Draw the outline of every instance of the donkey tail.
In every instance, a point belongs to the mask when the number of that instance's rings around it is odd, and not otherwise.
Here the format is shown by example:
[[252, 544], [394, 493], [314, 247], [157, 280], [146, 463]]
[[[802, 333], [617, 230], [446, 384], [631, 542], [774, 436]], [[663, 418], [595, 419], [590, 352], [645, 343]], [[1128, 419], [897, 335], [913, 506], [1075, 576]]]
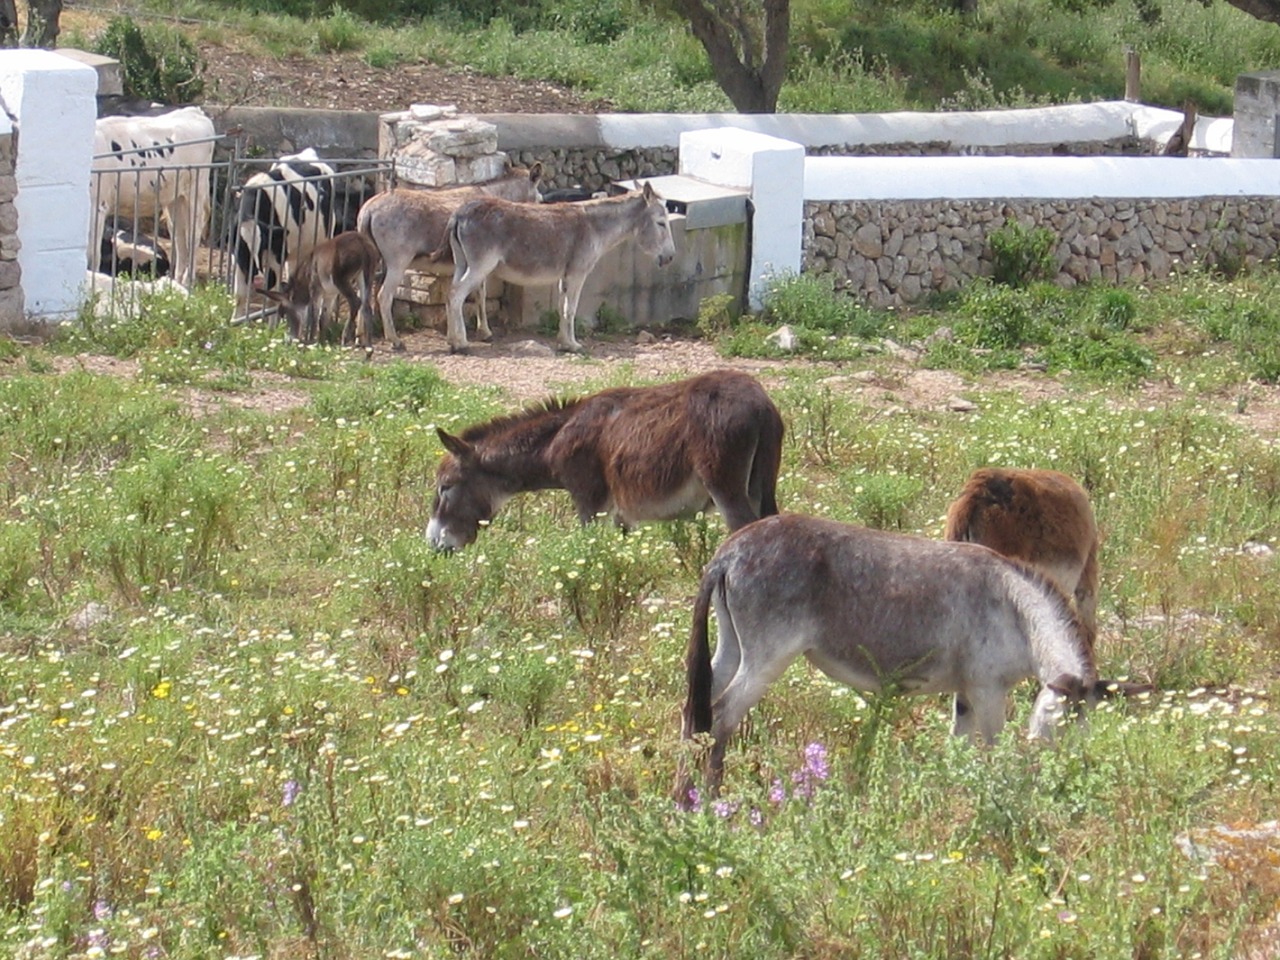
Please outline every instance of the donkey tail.
[[694, 607], [691, 632], [686, 657], [688, 691], [683, 713], [683, 734], [686, 739], [698, 733], [709, 732], [712, 726], [712, 712], [711, 695], [712, 671], [708, 627], [709, 614], [712, 594], [723, 583], [723, 574], [713, 565], [704, 573]]
[[749, 488], [760, 492], [760, 518], [775, 515], [779, 512], [776, 497], [777, 479], [781, 463], [785, 425], [778, 410], [771, 405], [770, 413], [761, 430], [749, 480]]
[[439, 262], [452, 254], [453, 244], [457, 232], [458, 224], [457, 210], [453, 212], [450, 216], [441, 240], [435, 249], [428, 255], [428, 259], [433, 262]]

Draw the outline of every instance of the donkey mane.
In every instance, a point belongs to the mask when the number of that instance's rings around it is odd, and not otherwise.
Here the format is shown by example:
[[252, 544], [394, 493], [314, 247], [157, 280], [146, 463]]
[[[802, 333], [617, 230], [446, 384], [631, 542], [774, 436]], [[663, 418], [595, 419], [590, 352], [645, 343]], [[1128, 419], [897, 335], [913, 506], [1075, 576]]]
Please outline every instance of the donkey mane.
[[553, 396], [540, 401], [535, 401], [524, 408], [513, 413], [499, 416], [488, 421], [470, 426], [459, 434], [460, 438], [469, 443], [474, 443], [499, 436], [517, 427], [525, 426], [546, 416], [571, 412], [583, 402], [584, 397], [558, 398]]
[[[1038, 569], [1030, 564], [1018, 559], [1001, 556], [1031, 587], [1050, 602], [1053, 611], [1068, 629], [1072, 640], [1083, 661], [1096, 672], [1093, 649], [1088, 640], [1088, 634], [1078, 613], [1058, 584], [1046, 576]], [[1035, 637], [1038, 633], [1030, 613], [1020, 601], [1016, 606], [1021, 625], [1029, 637]]]

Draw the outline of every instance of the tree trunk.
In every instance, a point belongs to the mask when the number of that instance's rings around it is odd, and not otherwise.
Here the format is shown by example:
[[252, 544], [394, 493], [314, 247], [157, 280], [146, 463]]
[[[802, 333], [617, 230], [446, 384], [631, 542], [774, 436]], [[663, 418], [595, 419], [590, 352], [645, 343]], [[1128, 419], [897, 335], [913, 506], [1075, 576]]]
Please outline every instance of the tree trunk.
[[789, 22], [790, 0], [763, 0], [762, 8], [749, 0], [674, 0], [673, 7], [687, 19], [694, 35], [706, 50], [718, 84], [740, 113], [771, 113], [776, 111], [778, 97], [786, 71], [789, 42]]
[[[59, 32], [59, 21], [64, 0], [28, 0], [28, 14], [26, 27], [22, 39], [22, 47], [53, 47]], [[4, 0], [6, 4], [14, 0]]]
[[15, 0], [0, 0], [0, 47], [16, 47], [18, 43], [18, 18]]
[[1243, 11], [1253, 17], [1267, 22], [1280, 23], [1280, 0], [1226, 0], [1229, 4]]
[[974, 15], [978, 14], [979, 4], [978, 0], [955, 0], [955, 8], [961, 13], [967, 15]]

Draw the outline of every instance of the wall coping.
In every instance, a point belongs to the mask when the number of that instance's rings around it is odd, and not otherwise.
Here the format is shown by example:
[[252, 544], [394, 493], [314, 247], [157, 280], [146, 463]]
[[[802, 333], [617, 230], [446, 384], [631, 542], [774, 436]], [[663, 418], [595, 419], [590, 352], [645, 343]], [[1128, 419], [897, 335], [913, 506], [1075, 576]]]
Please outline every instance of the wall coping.
[[1182, 198], [1217, 196], [1280, 196], [1280, 163], [1269, 159], [1206, 159], [1163, 157], [808, 157], [805, 164], [805, 201], [980, 199]]
[[[850, 114], [634, 114], [556, 115], [495, 114], [480, 115], [499, 127], [499, 149], [512, 150], [552, 147], [605, 147], [627, 149], [678, 146], [680, 134], [709, 128], [733, 127], [790, 140], [809, 147], [843, 144], [881, 145], [885, 144], [947, 142], [959, 147], [995, 147], [1018, 144], [1055, 144], [1067, 142], [1102, 141], [1131, 137], [1163, 143], [1181, 125], [1182, 112], [1122, 101], [1108, 101], [1037, 108], [964, 112], [905, 112]], [[1191, 146], [1195, 150], [1230, 153], [1233, 119], [1204, 117], [1198, 119]]]

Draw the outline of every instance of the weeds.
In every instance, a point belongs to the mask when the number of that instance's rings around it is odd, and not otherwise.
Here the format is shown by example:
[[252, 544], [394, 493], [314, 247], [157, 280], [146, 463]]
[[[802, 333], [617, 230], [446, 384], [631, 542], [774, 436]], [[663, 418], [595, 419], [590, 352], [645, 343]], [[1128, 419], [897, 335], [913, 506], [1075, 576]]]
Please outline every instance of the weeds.
[[[1194, 355], [1154, 352], [1154, 367], [1187, 395], [1176, 404], [1135, 399], [1126, 374], [1039, 400], [970, 388], [980, 410], [963, 418], [846, 388], [850, 369], [780, 364], [767, 379], [788, 426], [779, 497], [782, 508], [936, 537], [950, 497], [977, 464], [1055, 466], [1088, 486], [1103, 530], [1100, 672], [1155, 680], [1161, 692], [1144, 700], [1109, 702], [1047, 749], [1015, 734], [1030, 710], [1029, 688], [1013, 697], [1011, 734], [986, 750], [949, 738], [943, 698], [863, 696], [805, 666], [778, 679], [731, 750], [724, 795], [687, 814], [669, 804], [692, 594], [698, 572], [726, 535], [718, 516], [621, 532], [604, 522], [580, 528], [565, 497], [541, 492], [512, 503], [467, 551], [436, 554], [422, 536], [441, 424], [453, 428], [511, 406], [494, 391], [459, 390], [424, 363], [352, 364], [321, 350], [321, 373], [287, 410], [202, 409], [215, 375], [261, 370], [259, 331], [214, 328], [198, 298], [130, 320], [80, 323], [55, 350], [111, 350], [147, 363], [137, 378], [54, 371], [19, 344], [0, 378], [6, 510], [0, 528], [0, 952], [16, 956], [288, 956], [340, 942], [351, 955], [676, 956], [791, 957], [807, 949], [849, 956], [1217, 955], [1259, 935], [1275, 906], [1270, 872], [1189, 859], [1177, 839], [1204, 825], [1269, 820], [1280, 782], [1267, 656], [1280, 622], [1271, 554], [1280, 539], [1280, 472], [1274, 447], [1210, 404], [1226, 374]], [[821, 334], [867, 347], [952, 326], [955, 349], [977, 357], [1049, 350], [1060, 327], [1092, 342], [1215, 345], [1231, 357], [1243, 327], [1264, 323], [1274, 280], [1258, 270], [1232, 281], [1200, 274], [1151, 291], [982, 286], [932, 314], [865, 316], [833, 309], [807, 288], [789, 308]], [[216, 361], [197, 371], [189, 355], [203, 337]], [[182, 369], [195, 372], [174, 383], [145, 371]], [[724, 318], [730, 337], [753, 323]], [[102, 620], [78, 618], [92, 600]], [[886, 393], [898, 387], [872, 362]]]

